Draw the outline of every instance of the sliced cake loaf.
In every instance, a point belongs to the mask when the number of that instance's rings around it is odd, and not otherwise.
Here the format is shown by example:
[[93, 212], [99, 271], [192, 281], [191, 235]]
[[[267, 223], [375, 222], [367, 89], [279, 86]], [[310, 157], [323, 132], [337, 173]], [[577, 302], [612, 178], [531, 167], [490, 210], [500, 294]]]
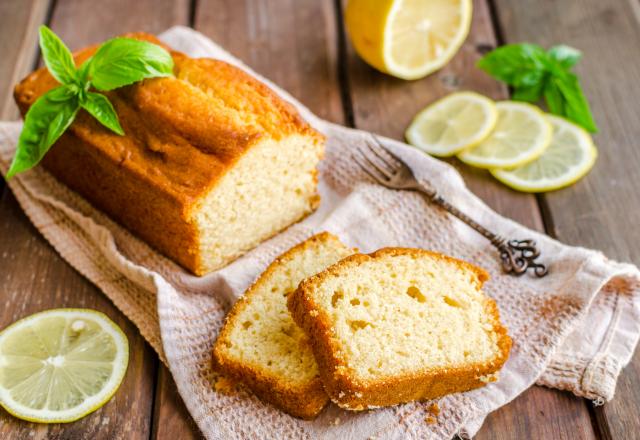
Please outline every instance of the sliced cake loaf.
[[[172, 50], [174, 77], [150, 79], [106, 93], [116, 112], [126, 135], [121, 136], [108, 130], [83, 110], [43, 159], [42, 165], [59, 180], [158, 250], [195, 274], [202, 275], [224, 266], [268, 238], [310, 214], [319, 204], [316, 168], [324, 152], [324, 137], [303, 120], [297, 110], [265, 85], [240, 69], [220, 60], [188, 57]], [[59, 84], [44, 66], [28, 76], [15, 87], [14, 97], [24, 115], [38, 97]], [[93, 55], [98, 46], [92, 46], [75, 53], [75, 60], [78, 65]], [[142, 32], [125, 36], [163, 45], [153, 36]]]
[[417, 400], [429, 399], [482, 386], [495, 378], [494, 374], [500, 369], [508, 357], [511, 341], [500, 321], [497, 306], [493, 300], [483, 294], [481, 288], [488, 275], [485, 271], [468, 263], [436, 253], [415, 249], [387, 248], [369, 255], [355, 254], [302, 282], [296, 292], [288, 297], [288, 306], [294, 319], [309, 336], [325, 390], [334, 402], [346, 409], [359, 410]]
[[286, 298], [303, 279], [319, 272], [354, 252], [329, 233], [321, 233], [292, 248], [274, 261], [233, 307], [215, 344], [213, 353], [214, 363], [220, 372], [245, 384], [260, 398], [295, 416], [307, 419], [315, 417], [329, 400], [318, 377], [318, 369], [307, 338], [304, 333], [293, 321], [287, 307]]

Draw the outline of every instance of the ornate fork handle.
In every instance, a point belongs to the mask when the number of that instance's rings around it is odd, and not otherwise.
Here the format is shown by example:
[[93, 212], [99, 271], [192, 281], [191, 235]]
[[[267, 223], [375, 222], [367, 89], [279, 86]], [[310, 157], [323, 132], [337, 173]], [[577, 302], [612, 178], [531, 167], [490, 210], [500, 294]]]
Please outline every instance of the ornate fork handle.
[[432, 202], [438, 205], [471, 227], [489, 240], [494, 247], [496, 247], [500, 254], [503, 270], [508, 273], [513, 273], [516, 275], [522, 275], [529, 269], [533, 270], [536, 276], [543, 277], [549, 272], [547, 268], [544, 264], [534, 261], [539, 257], [540, 253], [535, 241], [530, 239], [522, 240], [508, 240], [490, 231], [481, 225], [451, 204], [442, 197], [436, 191], [425, 184], [421, 183], [421, 192]]

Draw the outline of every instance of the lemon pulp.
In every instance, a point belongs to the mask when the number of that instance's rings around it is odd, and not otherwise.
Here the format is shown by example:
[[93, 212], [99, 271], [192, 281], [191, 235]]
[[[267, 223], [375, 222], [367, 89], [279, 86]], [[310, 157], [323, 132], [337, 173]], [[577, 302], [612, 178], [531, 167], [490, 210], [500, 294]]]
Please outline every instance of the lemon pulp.
[[520, 167], [510, 170], [494, 169], [490, 171], [496, 178], [508, 186], [521, 191], [530, 192], [542, 192], [558, 189], [574, 183], [585, 175], [593, 166], [597, 157], [597, 150], [594, 145], [591, 136], [582, 128], [560, 117], [548, 115], [547, 117], [553, 128], [553, 136], [549, 147], [538, 159]]
[[0, 404], [14, 416], [31, 421], [47, 423], [73, 421], [99, 408], [107, 402], [118, 388], [125, 374], [128, 362], [128, 342], [122, 331], [102, 313], [81, 309], [56, 309], [35, 314], [16, 322], [0, 333]]
[[406, 137], [409, 143], [430, 154], [438, 156], [450, 156], [464, 149], [474, 146], [486, 138], [495, 127], [498, 113], [494, 102], [490, 99], [473, 92], [457, 92], [449, 95], [437, 101], [424, 109], [416, 116], [406, 132]]

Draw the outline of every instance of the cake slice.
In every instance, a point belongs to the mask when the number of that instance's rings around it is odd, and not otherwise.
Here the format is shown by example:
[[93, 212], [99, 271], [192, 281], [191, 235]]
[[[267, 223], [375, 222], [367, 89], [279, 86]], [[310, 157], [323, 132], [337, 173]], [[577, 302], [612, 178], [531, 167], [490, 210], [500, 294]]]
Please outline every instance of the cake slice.
[[247, 385], [258, 397], [297, 417], [308, 419], [315, 417], [329, 400], [318, 377], [318, 369], [307, 338], [304, 333], [293, 321], [287, 308], [287, 296], [296, 289], [300, 281], [320, 271], [354, 252], [334, 236], [328, 233], [321, 233], [294, 247], [276, 259], [238, 301], [229, 314], [214, 347], [213, 354], [215, 368], [222, 373]]
[[355, 254], [302, 282], [296, 292], [288, 297], [288, 306], [296, 323], [301, 326], [310, 339], [325, 390], [334, 402], [346, 409], [359, 410], [433, 398], [482, 386], [495, 379], [495, 374], [506, 361], [512, 342], [501, 322], [495, 302], [483, 294], [481, 288], [488, 275], [485, 271], [468, 263], [436, 253], [417, 249], [386, 248], [369, 255]]
[[[43, 159], [42, 165], [60, 181], [161, 252], [195, 274], [202, 275], [224, 266], [268, 238], [308, 215], [318, 206], [317, 166], [324, 152], [324, 137], [303, 120], [295, 108], [283, 100], [267, 86], [240, 69], [220, 60], [190, 57], [172, 50], [174, 77], [150, 79], [105, 93], [113, 105], [126, 135], [121, 136], [110, 131], [83, 110]], [[40, 95], [59, 85], [45, 67], [30, 74], [16, 86], [14, 96], [23, 116]], [[93, 55], [98, 46], [92, 46], [73, 54], [77, 65]], [[125, 36], [164, 45], [153, 36], [142, 32]]]

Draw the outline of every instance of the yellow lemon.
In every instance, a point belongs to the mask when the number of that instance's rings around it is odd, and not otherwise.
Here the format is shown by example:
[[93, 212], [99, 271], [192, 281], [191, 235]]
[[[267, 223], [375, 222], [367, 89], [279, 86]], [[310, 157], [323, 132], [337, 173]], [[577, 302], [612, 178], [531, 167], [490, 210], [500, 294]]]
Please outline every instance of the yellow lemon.
[[574, 183], [588, 173], [593, 166], [597, 157], [597, 150], [589, 133], [575, 124], [557, 116], [546, 115], [553, 128], [553, 133], [550, 145], [538, 159], [520, 167], [510, 170], [493, 169], [489, 171], [499, 180], [508, 186], [520, 191], [529, 192], [544, 192], [558, 189]]
[[441, 68], [455, 55], [468, 35], [472, 16], [472, 0], [350, 0], [346, 6], [345, 19], [347, 31], [358, 54], [369, 64], [379, 70], [402, 79], [418, 79]]
[[32, 315], [14, 323], [0, 333], [0, 404], [11, 414], [21, 419], [41, 423], [62, 423], [74, 421], [102, 407], [116, 392], [126, 372], [129, 354], [128, 341], [121, 329], [102, 313], [85, 309], [54, 309]]
[[457, 92], [449, 95], [437, 101], [418, 113], [407, 130], [405, 135], [410, 144], [430, 154], [437, 156], [451, 156], [462, 150], [476, 145], [487, 137], [495, 126], [498, 114], [495, 103], [491, 99], [473, 92]]

